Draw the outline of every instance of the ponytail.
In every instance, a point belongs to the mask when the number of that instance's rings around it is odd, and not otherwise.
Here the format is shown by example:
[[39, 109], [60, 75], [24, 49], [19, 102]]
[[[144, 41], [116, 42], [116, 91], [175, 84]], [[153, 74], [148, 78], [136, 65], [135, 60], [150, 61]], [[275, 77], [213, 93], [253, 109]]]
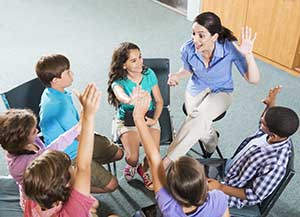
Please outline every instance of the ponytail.
[[218, 41], [222, 43], [224, 43], [226, 39], [229, 41], [237, 41], [237, 39], [234, 35], [232, 31], [227, 28], [223, 26], [222, 25], [221, 30], [219, 33]]

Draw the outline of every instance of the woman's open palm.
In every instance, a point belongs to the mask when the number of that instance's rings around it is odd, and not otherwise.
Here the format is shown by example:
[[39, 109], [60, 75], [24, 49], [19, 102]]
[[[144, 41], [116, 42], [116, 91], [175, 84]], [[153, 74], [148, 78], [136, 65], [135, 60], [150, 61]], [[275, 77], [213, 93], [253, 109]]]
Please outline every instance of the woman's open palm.
[[255, 39], [257, 34], [255, 32], [252, 38], [252, 29], [250, 27], [246, 26], [247, 27], [242, 27], [241, 32], [240, 44], [234, 43], [235, 47], [244, 55], [252, 53], [253, 48]]

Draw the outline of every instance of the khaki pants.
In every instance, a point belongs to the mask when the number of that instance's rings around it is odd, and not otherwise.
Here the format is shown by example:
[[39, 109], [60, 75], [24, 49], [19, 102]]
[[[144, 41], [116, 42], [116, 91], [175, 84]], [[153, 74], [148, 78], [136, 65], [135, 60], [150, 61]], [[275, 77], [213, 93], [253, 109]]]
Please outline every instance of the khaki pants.
[[215, 150], [218, 142], [218, 138], [216, 132], [212, 127], [212, 121], [225, 111], [227, 110], [230, 105], [232, 101], [232, 94], [223, 92], [215, 93], [211, 93], [210, 89], [207, 88], [194, 97], [192, 96], [186, 91], [185, 96], [185, 104], [187, 113], [187, 117], [178, 132], [174, 140], [169, 147], [167, 155], [169, 159], [173, 161], [186, 154], [198, 140], [201, 140], [205, 146], [206, 150], [211, 153]]
[[[110, 182], [113, 177], [113, 175], [108, 171], [104, 168], [103, 164], [105, 164], [111, 162], [118, 150], [118, 146], [116, 145], [109, 139], [105, 136], [95, 133], [94, 136], [94, 141], [93, 158], [91, 164], [91, 186], [94, 187], [104, 188]], [[74, 158], [72, 164], [76, 166], [76, 158]]]

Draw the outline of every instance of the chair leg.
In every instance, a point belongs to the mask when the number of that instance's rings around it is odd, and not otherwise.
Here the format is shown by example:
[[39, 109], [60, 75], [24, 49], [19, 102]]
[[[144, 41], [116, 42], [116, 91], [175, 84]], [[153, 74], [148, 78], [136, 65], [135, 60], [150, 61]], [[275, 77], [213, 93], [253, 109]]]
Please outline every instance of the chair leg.
[[198, 140], [198, 142], [202, 151], [203, 155], [204, 156], [205, 156], [206, 150], [201, 140]]
[[[200, 147], [202, 151], [204, 159], [205, 158], [211, 158], [209, 157], [213, 154], [212, 153], [208, 153], [205, 149], [204, 145], [203, 144], [200, 140], [198, 140]], [[216, 150], [218, 154], [220, 159], [224, 159], [224, 158], [218, 146], [217, 145]]]
[[117, 179], [117, 171], [116, 166], [116, 162], [114, 160], [113, 164], [114, 174], [114, 175]]
[[110, 163], [107, 163], [107, 165], [109, 172], [111, 172], [111, 168]]
[[218, 146], [217, 145], [216, 150], [217, 152], [220, 158], [220, 159], [224, 159], [222, 154]]

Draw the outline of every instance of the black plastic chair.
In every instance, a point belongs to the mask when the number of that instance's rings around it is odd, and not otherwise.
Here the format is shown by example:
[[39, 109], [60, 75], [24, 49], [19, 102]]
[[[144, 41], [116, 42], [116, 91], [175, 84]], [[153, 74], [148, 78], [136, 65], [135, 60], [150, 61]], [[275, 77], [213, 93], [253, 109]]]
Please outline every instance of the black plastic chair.
[[[192, 147], [191, 151], [192, 151], [200, 156], [205, 157], [203, 158], [208, 158], [210, 157], [206, 150], [205, 149], [205, 148], [201, 140], [198, 140], [199, 145], [202, 152], [202, 154], [194, 149]], [[226, 114], [226, 111], [225, 111], [212, 121], [215, 122], [222, 119]], [[220, 159], [224, 159], [224, 158], [218, 146], [217, 145], [216, 150], [217, 152], [220, 158]], [[185, 115], [187, 115], [186, 107], [185, 106], [185, 102], [182, 107], [182, 109]]]
[[[157, 77], [158, 81], [158, 86], [159, 86], [164, 103], [162, 112], [160, 116], [159, 121], [161, 129], [160, 141], [160, 145], [169, 145], [173, 140], [174, 135], [174, 131], [172, 119], [170, 113], [170, 88], [167, 84], [169, 72], [170, 72], [169, 59], [165, 58], [144, 58], [144, 65], [147, 67], [151, 68], [155, 73]], [[122, 146], [121, 141], [117, 139], [112, 136], [115, 143], [120, 144], [118, 145]], [[116, 168], [116, 164], [114, 161], [113, 164], [114, 175], [117, 176]], [[111, 173], [111, 168], [108, 164], [108, 168]], [[114, 131], [114, 126], [112, 126], [113, 130], [111, 131]], [[114, 132], [111, 133], [114, 134]]]
[[11, 89], [3, 93], [1, 93], [1, 97], [3, 101], [6, 108], [8, 109], [12, 108], [23, 109], [31, 109], [34, 113], [38, 119], [38, 123], [39, 121], [39, 115], [40, 107], [39, 107], [41, 96], [45, 88], [45, 87], [42, 83], [38, 78], [35, 78]]
[[161, 128], [161, 133], [160, 144], [163, 145], [169, 145], [173, 140], [174, 135], [174, 131], [172, 119], [170, 113], [170, 86], [166, 84], [168, 80], [168, 76], [170, 72], [170, 66], [169, 59], [165, 58], [145, 58], [144, 61], [144, 65], [152, 69], [155, 73], [157, 77], [158, 81], [158, 85], [160, 89], [163, 100], [164, 101], [163, 108], [159, 121]]

